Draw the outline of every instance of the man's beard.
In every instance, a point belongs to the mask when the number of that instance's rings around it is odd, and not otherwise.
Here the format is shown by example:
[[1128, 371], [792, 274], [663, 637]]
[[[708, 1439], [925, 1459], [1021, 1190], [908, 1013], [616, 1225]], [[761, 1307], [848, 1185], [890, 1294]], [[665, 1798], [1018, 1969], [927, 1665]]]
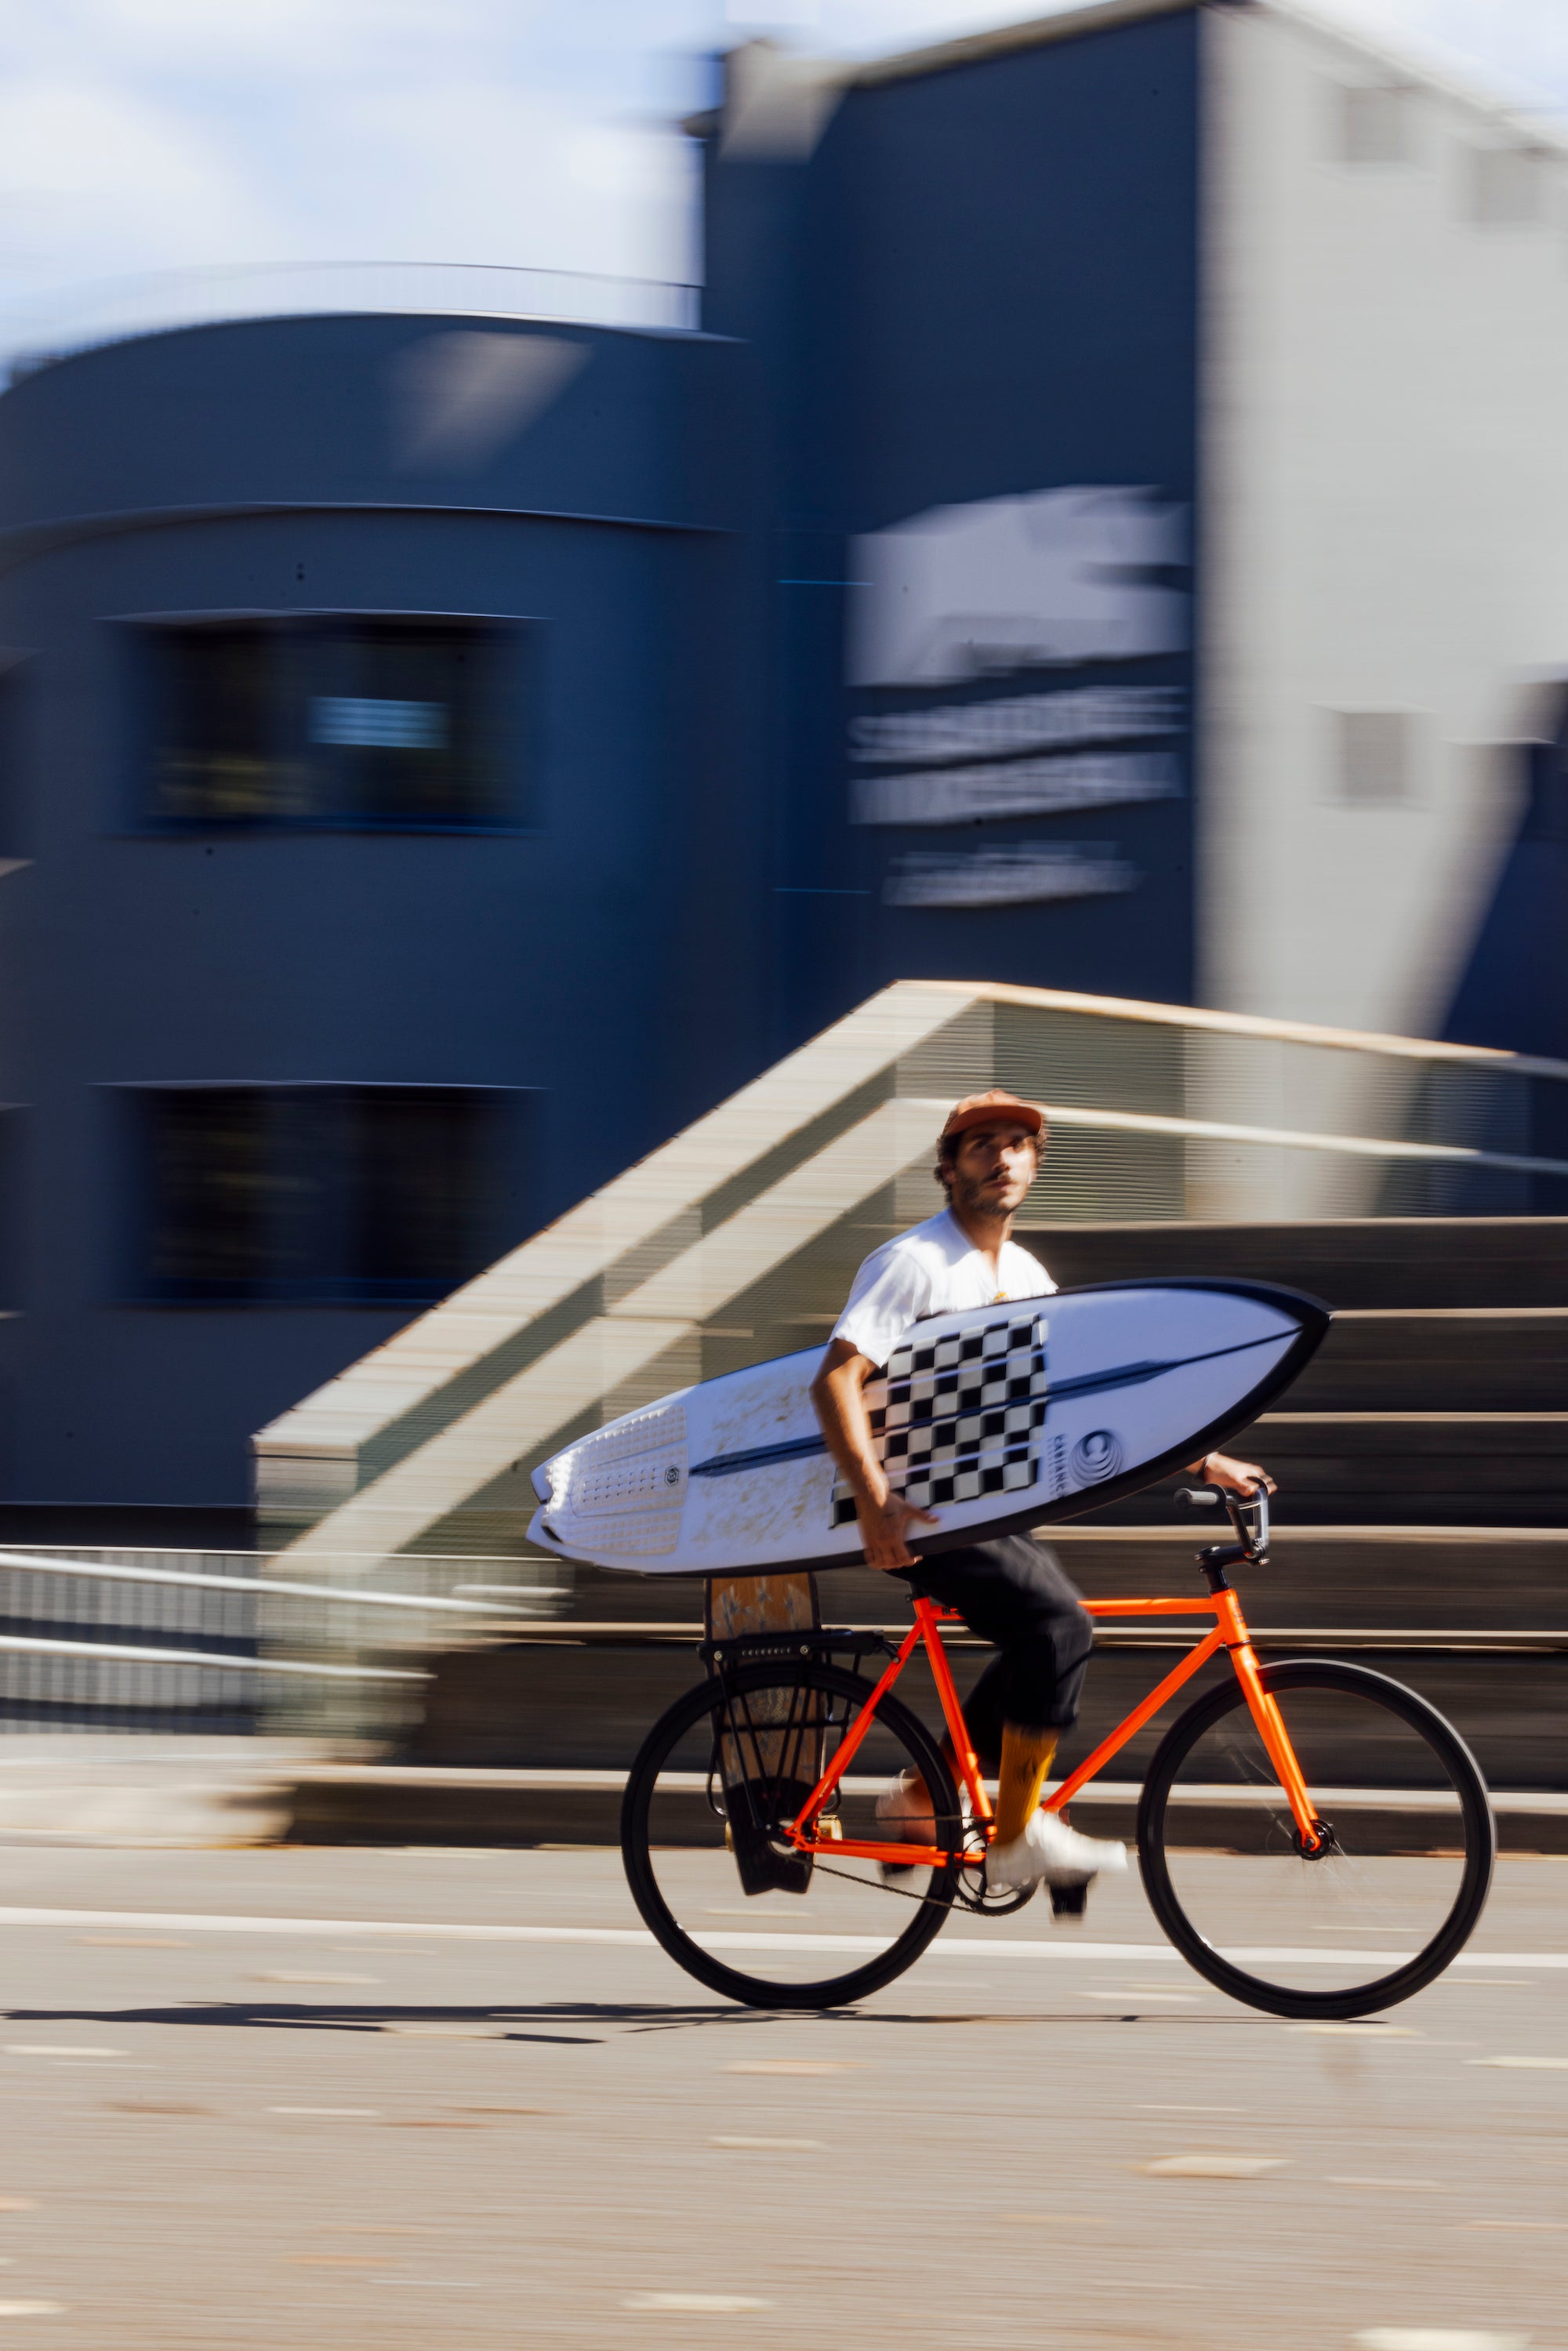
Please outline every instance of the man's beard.
[[989, 1217], [1000, 1221], [1016, 1211], [1022, 1199], [1005, 1205], [986, 1196], [988, 1179], [968, 1179], [955, 1172], [949, 1192], [950, 1205], [960, 1207], [967, 1214], [983, 1217]]

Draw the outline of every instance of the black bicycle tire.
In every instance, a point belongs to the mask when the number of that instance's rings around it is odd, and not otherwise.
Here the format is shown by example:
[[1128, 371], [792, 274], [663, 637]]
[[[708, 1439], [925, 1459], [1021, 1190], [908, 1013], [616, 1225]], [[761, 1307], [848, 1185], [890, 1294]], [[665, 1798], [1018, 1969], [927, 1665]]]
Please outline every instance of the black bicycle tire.
[[[812, 1984], [777, 1984], [734, 1969], [688, 1937], [666, 1905], [650, 1864], [647, 1831], [649, 1807], [663, 1756], [718, 1703], [720, 1684], [712, 1678], [684, 1695], [653, 1724], [632, 1765], [622, 1799], [621, 1837], [623, 1865], [637, 1910], [661, 1947], [689, 1974], [710, 1989], [744, 2005], [767, 2009], [820, 2010], [847, 2005], [894, 1980], [919, 1958], [943, 1926], [957, 1888], [957, 1861], [936, 1876], [925, 1898], [910, 1904], [910, 1923], [883, 1953], [841, 1976]], [[936, 1743], [916, 1716], [889, 1694], [879, 1703], [876, 1719], [901, 1738], [916, 1761], [939, 1814], [957, 1820], [960, 1803], [949, 1768]], [[844, 1669], [817, 1661], [788, 1672], [789, 1680], [862, 1706], [873, 1695], [873, 1685]], [[748, 1695], [786, 1678], [780, 1665], [763, 1663], [736, 1671], [731, 1680], [737, 1695]]]
[[1436, 1934], [1410, 1961], [1368, 1985], [1318, 1993], [1271, 1984], [1225, 1959], [1186, 1917], [1172, 1883], [1164, 1844], [1165, 1814], [1176, 1770], [1197, 1737], [1246, 1699], [1239, 1682], [1224, 1683], [1187, 1708], [1166, 1734], [1152, 1761], [1139, 1800], [1136, 1831], [1140, 1872], [1155, 1916], [1173, 1945], [1203, 1977], [1237, 2000], [1268, 2013], [1301, 2020], [1343, 2020], [1380, 2011], [1409, 1998], [1443, 1972], [1471, 1935], [1488, 1896], [1496, 1851], [1496, 1827], [1485, 1782], [1468, 1745], [1446, 1718], [1416, 1693], [1370, 1668], [1330, 1660], [1291, 1659], [1261, 1667], [1262, 1685], [1270, 1692], [1313, 1685], [1357, 1694], [1385, 1706], [1429, 1740], [1455, 1781], [1466, 1832], [1464, 1872], [1453, 1905]]

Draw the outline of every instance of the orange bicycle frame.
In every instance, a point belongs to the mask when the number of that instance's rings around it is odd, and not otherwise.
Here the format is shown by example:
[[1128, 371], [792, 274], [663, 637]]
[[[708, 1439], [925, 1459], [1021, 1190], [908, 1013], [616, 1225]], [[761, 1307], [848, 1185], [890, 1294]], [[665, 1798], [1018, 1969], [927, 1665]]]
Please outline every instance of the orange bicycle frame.
[[[1228, 1653], [1306, 1850], [1315, 1848], [1320, 1837], [1310, 1795], [1278, 1706], [1262, 1684], [1259, 1662], [1234, 1590], [1226, 1586], [1203, 1597], [1090, 1600], [1082, 1604], [1092, 1616], [1109, 1618], [1212, 1615], [1216, 1622], [1187, 1654], [1046, 1800], [1046, 1810], [1061, 1811], [1177, 1692], [1218, 1654]], [[922, 1644], [927, 1654], [958, 1773], [971, 1805], [977, 1840], [988, 1841], [993, 1814], [940, 1634], [942, 1623], [960, 1621], [956, 1613], [922, 1597], [915, 1599], [914, 1624], [849, 1729], [788, 1834], [800, 1853], [885, 1862], [903, 1866], [945, 1867], [952, 1856], [947, 1849], [899, 1841], [822, 1838], [821, 1818], [868, 1734], [881, 1701]], [[977, 1861], [984, 1848], [979, 1841], [969, 1855]]]

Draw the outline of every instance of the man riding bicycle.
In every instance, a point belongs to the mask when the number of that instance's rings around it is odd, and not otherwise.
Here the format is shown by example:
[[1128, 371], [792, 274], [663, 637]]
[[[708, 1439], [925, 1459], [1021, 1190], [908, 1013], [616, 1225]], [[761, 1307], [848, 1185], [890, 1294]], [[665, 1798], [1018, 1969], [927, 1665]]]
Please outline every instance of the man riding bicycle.
[[[956, 1611], [967, 1627], [998, 1649], [965, 1710], [983, 1767], [997, 1771], [999, 1795], [985, 1876], [991, 1891], [1021, 1891], [1040, 1883], [1082, 1885], [1099, 1873], [1126, 1868], [1122, 1844], [1084, 1836], [1039, 1802], [1061, 1732], [1074, 1722], [1092, 1642], [1092, 1624], [1052, 1550], [1026, 1534], [959, 1547], [922, 1561], [909, 1546], [915, 1530], [940, 1520], [894, 1491], [874, 1449], [864, 1391], [916, 1321], [969, 1308], [1047, 1296], [1057, 1287], [1041, 1264], [1011, 1239], [1012, 1222], [1037, 1176], [1046, 1132], [1043, 1112], [1011, 1093], [995, 1090], [960, 1101], [941, 1129], [934, 1174], [948, 1203], [937, 1215], [873, 1251], [859, 1270], [813, 1384], [812, 1397], [830, 1451], [853, 1496], [867, 1564], [906, 1578], [915, 1591]], [[929, 1835], [933, 1805], [919, 1778], [909, 1772], [878, 1800], [878, 1816], [895, 1834]], [[1210, 1483], [1241, 1493], [1274, 1484], [1259, 1467], [1213, 1452], [1189, 1468]]]

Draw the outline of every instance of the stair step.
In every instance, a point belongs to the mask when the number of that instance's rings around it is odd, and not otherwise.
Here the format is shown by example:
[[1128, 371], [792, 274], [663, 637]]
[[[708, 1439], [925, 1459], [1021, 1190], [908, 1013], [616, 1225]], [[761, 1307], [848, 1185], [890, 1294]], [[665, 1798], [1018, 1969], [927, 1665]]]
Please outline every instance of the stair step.
[[1230, 1225], [1200, 1223], [1078, 1224], [1019, 1228], [1019, 1236], [1062, 1286], [1137, 1278], [1198, 1276], [1265, 1280], [1304, 1290], [1335, 1308], [1568, 1306], [1568, 1217], [1433, 1218], [1339, 1219], [1330, 1222]]
[[1505, 1412], [1551, 1408], [1568, 1401], [1568, 1307], [1347, 1309], [1337, 1313], [1319, 1352], [1288, 1394], [1291, 1409], [1386, 1410], [1454, 1409]]

